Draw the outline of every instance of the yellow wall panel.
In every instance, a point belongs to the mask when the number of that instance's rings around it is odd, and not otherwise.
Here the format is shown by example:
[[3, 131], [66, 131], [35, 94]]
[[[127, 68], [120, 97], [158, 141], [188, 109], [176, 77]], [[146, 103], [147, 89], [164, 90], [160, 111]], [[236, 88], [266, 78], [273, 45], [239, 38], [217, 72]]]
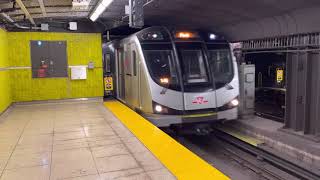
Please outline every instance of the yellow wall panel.
[[3, 30], [0, 27], [0, 68], [8, 67], [9, 65], [7, 50], [8, 49], [7, 45], [8, 46], [7, 36], [7, 32]]
[[[10, 105], [12, 101], [10, 85], [10, 71], [6, 69], [0, 69], [0, 113], [1, 113]], [[5, 68], [9, 67], [8, 55], [7, 53], [8, 49], [7, 32], [3, 30], [0, 27], [0, 68]]]
[[[69, 98], [90, 97], [96, 97], [103, 96], [103, 84], [102, 55], [101, 34], [73, 33], [54, 33], [32, 32], [15, 32], [11, 33], [8, 33], [9, 47], [9, 59], [11, 63], [10, 65], [16, 67], [16, 66], [31, 67], [30, 42], [31, 40], [58, 41], [67, 41], [67, 51], [68, 65], [87, 65], [91, 60], [95, 65], [95, 69], [91, 70], [87, 70], [87, 80], [71, 80], [68, 78], [32, 78], [31, 69], [18, 69], [12, 70], [12, 80], [11, 84], [12, 88], [14, 102], [38, 100], [63, 99]], [[70, 69], [69, 71], [69, 77], [70, 77]]]
[[9, 71], [0, 71], [0, 113], [1, 113], [11, 104], [12, 100], [11, 96], [9, 80], [10, 80], [10, 76]]
[[87, 76], [92, 77], [92, 78], [85, 80], [75, 80], [71, 85], [71, 96], [74, 97], [92, 97], [101, 96], [97, 90], [95, 89], [100, 89], [101, 85], [103, 88], [103, 75], [102, 68], [95, 68], [97, 69], [87, 71]]

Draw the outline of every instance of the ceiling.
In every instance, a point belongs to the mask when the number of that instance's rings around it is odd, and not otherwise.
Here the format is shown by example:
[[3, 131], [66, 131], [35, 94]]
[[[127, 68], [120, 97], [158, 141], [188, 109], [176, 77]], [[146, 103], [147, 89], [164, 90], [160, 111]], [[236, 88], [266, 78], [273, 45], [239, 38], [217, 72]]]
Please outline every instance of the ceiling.
[[[145, 19], [145, 24], [150, 25], [162, 25], [209, 29], [216, 32], [221, 32], [234, 41], [300, 33], [304, 33], [320, 31], [320, 25], [319, 21], [320, 13], [320, 0], [145, 0], [145, 2], [152, 1], [144, 7]], [[89, 6], [85, 9], [79, 10], [75, 10], [72, 5], [72, 0], [26, 0], [22, 0], [23, 3], [36, 23], [48, 22], [55, 23], [73, 21], [83, 22], [89, 28], [95, 26], [97, 31], [101, 31], [122, 25], [128, 24], [128, 18], [125, 14], [125, 5], [128, 4], [128, 0], [114, 0], [102, 15], [97, 22], [93, 23], [89, 21], [88, 17], [98, 0], [91, 0]], [[16, 22], [26, 25], [31, 24], [25, 16], [19, 5], [14, 3], [16, 1], [0, 0], [0, 12], [5, 12]], [[42, 12], [40, 5], [42, 1], [45, 7], [46, 15]]]
[[[84, 10], [74, 10], [72, 7], [72, 1], [70, 0], [22, 0], [23, 3], [31, 15], [35, 20], [39, 19], [48, 18], [83, 18], [88, 16], [88, 13], [94, 6], [97, 0], [91, 0], [90, 4], [88, 8]], [[23, 21], [24, 17], [24, 13], [20, 8], [18, 4], [13, 0], [0, 0], [0, 9], [3, 11], [7, 12], [8, 15], [17, 21]], [[39, 4], [40, 1], [43, 1], [45, 7], [46, 15], [43, 15], [42, 11]]]

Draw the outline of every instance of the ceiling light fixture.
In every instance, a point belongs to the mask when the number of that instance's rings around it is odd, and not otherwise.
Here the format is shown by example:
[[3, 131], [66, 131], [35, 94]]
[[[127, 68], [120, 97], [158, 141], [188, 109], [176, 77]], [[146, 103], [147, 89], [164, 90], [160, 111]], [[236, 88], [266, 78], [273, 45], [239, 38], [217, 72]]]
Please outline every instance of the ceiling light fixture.
[[112, 2], [114, 0], [103, 0], [99, 2], [96, 6], [96, 7], [90, 16], [90, 20], [94, 22], [95, 21], [99, 18], [99, 17]]

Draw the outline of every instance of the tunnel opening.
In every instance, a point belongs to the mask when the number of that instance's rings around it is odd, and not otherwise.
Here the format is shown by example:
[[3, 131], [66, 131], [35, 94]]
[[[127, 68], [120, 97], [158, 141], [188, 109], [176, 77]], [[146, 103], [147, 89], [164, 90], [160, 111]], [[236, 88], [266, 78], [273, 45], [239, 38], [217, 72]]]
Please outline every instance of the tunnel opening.
[[245, 54], [245, 60], [246, 64], [254, 64], [256, 69], [255, 84], [255, 113], [260, 116], [280, 122], [284, 123], [285, 109], [286, 85], [286, 65], [287, 53], [283, 52], [250, 52]]

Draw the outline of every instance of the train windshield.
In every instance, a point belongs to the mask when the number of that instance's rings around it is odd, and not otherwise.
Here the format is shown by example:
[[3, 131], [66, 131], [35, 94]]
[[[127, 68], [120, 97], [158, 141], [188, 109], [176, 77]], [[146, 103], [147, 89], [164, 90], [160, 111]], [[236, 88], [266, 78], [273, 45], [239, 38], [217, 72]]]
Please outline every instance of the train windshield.
[[201, 45], [197, 44], [192, 44], [194, 45], [188, 44], [177, 44], [178, 51], [180, 56], [180, 59], [182, 67], [184, 83], [186, 85], [196, 84], [203, 83], [208, 83], [209, 81], [208, 73]]
[[201, 83], [208, 82], [208, 78], [202, 53], [202, 51], [200, 50], [182, 50], [180, 51], [181, 55], [183, 64], [184, 75], [185, 79], [188, 84], [195, 83]]
[[148, 66], [149, 72], [153, 79], [159, 84], [169, 84], [169, 87], [175, 89], [180, 86], [179, 85], [176, 64], [174, 61], [173, 55], [173, 51], [171, 50], [144, 50], [144, 53], [146, 61]]
[[214, 47], [209, 45], [208, 48], [208, 56], [209, 64], [210, 68], [214, 75], [215, 80], [216, 88], [219, 88], [223, 86], [231, 81], [233, 77], [233, 64], [231, 54], [231, 52], [229, 48], [229, 45], [219, 46]]

